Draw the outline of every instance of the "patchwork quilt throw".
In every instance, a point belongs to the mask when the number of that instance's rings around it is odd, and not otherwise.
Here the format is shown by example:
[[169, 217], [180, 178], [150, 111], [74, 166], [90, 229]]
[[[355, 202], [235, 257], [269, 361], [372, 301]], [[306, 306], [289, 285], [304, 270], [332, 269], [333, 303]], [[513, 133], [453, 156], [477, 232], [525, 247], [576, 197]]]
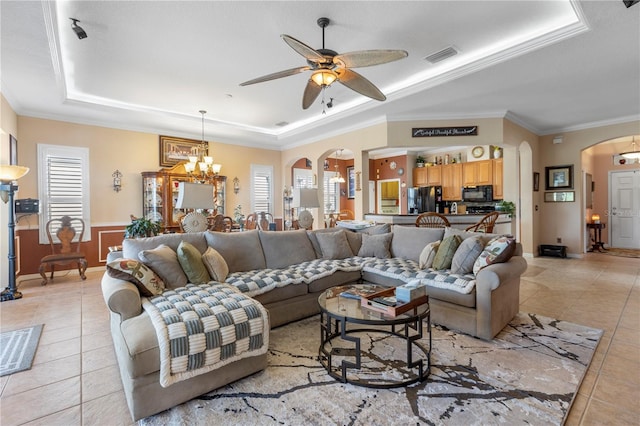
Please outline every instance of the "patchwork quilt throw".
[[189, 284], [185, 287], [164, 291], [161, 295], [143, 299], [143, 307], [150, 317], [157, 334], [161, 358], [160, 369], [160, 383], [164, 388], [174, 383], [211, 371], [238, 360], [266, 353], [269, 345], [269, 326], [268, 315], [264, 307], [258, 302], [242, 294], [233, 286], [212, 282], [198, 285]]

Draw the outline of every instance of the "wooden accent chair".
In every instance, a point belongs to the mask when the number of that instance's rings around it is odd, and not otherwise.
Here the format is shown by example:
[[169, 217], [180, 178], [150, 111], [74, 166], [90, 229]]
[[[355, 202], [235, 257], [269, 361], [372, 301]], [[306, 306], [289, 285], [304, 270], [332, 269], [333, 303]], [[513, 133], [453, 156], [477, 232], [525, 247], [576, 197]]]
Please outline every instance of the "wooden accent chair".
[[213, 216], [209, 216], [207, 219], [208, 225], [208, 230], [218, 232], [225, 232], [226, 228], [225, 221], [225, 217], [221, 214], [217, 214]]
[[257, 229], [257, 221], [258, 223], [257, 214], [255, 213], [251, 213], [246, 216], [245, 221], [244, 229], [247, 230], [252, 230]]
[[333, 228], [336, 227], [337, 220], [336, 219], [337, 214], [336, 216], [334, 213], [330, 213], [325, 221], [325, 227], [329, 228]]
[[259, 212], [257, 213], [258, 223], [258, 229], [265, 231], [269, 231], [269, 226], [271, 223], [275, 223], [274, 219], [272, 214], [267, 212]]
[[51, 254], [43, 257], [39, 267], [39, 272], [43, 279], [41, 285], [46, 285], [48, 281], [46, 274], [46, 268], [50, 265], [51, 271], [50, 279], [53, 280], [55, 267], [57, 265], [62, 266], [72, 264], [76, 264], [81, 278], [85, 281], [86, 277], [85, 272], [87, 268], [87, 261], [84, 253], [80, 251], [80, 247], [83, 237], [85, 229], [85, 222], [80, 218], [72, 218], [68, 216], [49, 220], [46, 225], [46, 231], [51, 249]]
[[465, 229], [467, 231], [481, 232], [488, 233], [492, 233], [496, 222], [500, 214], [499, 212], [492, 212], [487, 214], [479, 221], [475, 224], [470, 226]]
[[418, 216], [415, 223], [416, 227], [436, 228], [440, 228], [449, 227], [450, 224], [446, 217], [438, 213], [432, 212], [427, 212], [419, 215]]
[[339, 219], [337, 220], [355, 220], [355, 216], [354, 212], [348, 209], [344, 209], [340, 210]]

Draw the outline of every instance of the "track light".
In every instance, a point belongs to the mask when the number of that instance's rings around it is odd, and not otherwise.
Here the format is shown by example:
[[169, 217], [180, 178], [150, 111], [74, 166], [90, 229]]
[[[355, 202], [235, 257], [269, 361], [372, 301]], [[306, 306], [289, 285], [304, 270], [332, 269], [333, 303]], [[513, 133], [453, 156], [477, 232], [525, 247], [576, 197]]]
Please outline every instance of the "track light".
[[83, 28], [77, 25], [78, 22], [81, 22], [77, 19], [73, 18], [68, 18], [73, 21], [72, 24], [72, 28], [73, 30], [76, 34], [79, 39], [82, 39], [87, 38], [87, 34]]
[[327, 106], [328, 108], [332, 108], [333, 106], [333, 102], [334, 98], [330, 98], [330, 100], [327, 104]]

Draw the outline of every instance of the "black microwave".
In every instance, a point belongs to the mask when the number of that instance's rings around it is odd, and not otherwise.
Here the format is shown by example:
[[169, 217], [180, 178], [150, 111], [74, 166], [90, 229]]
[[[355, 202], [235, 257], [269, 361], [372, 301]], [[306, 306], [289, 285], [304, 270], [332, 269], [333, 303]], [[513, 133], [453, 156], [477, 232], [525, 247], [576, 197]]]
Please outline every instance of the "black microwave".
[[493, 201], [493, 189], [492, 185], [478, 185], [480, 186], [466, 187], [462, 188], [462, 200], [468, 202], [488, 202]]

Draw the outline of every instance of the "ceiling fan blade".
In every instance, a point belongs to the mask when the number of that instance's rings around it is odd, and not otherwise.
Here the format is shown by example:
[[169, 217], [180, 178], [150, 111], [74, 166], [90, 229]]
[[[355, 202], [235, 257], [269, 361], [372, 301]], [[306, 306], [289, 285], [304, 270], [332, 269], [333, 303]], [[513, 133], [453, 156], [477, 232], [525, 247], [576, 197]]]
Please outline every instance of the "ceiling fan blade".
[[247, 81], [240, 84], [240, 86], [245, 86], [249, 85], [268, 81], [289, 76], [297, 74], [312, 69], [308, 66], [302, 66], [304, 67], [299, 67], [278, 72], [270, 74]]
[[364, 67], [382, 64], [398, 60], [408, 56], [408, 52], [401, 50], [365, 50], [363, 51], [357, 51], [336, 55], [333, 59], [336, 65], [346, 68], [351, 68]]
[[323, 88], [316, 83], [312, 80], [310, 78], [304, 91], [302, 105], [303, 109], [308, 109], [313, 103], [316, 99], [320, 93]]
[[354, 71], [344, 68], [337, 68], [336, 72], [338, 75], [338, 81], [347, 87], [363, 95], [376, 100], [382, 101], [386, 100], [386, 96], [372, 83], [364, 77]]
[[318, 63], [327, 63], [331, 61], [326, 58], [321, 53], [302, 42], [286, 34], [282, 34], [281, 36], [286, 43], [298, 53], [310, 61]]

